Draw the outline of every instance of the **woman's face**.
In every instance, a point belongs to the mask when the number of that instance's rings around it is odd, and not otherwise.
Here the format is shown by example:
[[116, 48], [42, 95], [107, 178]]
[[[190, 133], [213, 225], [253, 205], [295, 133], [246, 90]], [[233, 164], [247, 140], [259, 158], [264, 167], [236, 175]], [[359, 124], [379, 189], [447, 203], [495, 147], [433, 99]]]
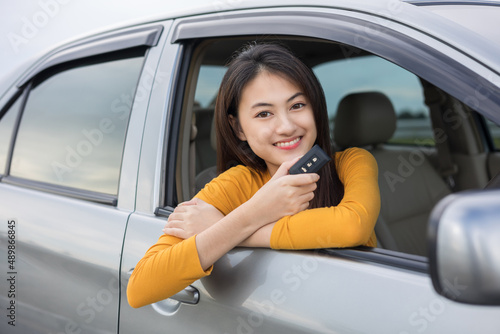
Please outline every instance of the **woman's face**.
[[[239, 126], [238, 136], [240, 140], [247, 141], [254, 153], [265, 161], [272, 176], [283, 162], [305, 154], [313, 145], [317, 136], [317, 132], [312, 108], [308, 100], [299, 87], [283, 77], [263, 71], [245, 86], [242, 92], [241, 101], [238, 107], [238, 116]], [[238, 126], [233, 117], [232, 121], [234, 129], [238, 129]]]

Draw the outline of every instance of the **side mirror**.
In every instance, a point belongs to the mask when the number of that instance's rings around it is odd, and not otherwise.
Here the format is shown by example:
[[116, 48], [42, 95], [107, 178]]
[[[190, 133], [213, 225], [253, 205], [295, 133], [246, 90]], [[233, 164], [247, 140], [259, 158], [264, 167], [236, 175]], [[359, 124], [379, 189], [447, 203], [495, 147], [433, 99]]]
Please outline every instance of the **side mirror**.
[[436, 205], [430, 216], [428, 236], [429, 261], [431, 278], [435, 289], [438, 293], [450, 299], [463, 303], [481, 305], [500, 305], [500, 190], [484, 190], [482, 191], [466, 192], [449, 195]]

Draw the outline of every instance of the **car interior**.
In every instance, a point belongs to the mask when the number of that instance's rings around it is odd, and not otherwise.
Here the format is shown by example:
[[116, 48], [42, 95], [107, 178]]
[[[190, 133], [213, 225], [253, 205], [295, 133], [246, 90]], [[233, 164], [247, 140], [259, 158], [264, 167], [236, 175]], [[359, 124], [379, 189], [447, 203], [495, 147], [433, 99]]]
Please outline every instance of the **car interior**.
[[[396, 110], [394, 100], [399, 97], [376, 87], [366, 87], [365, 82], [370, 80], [360, 66], [355, 66], [356, 74], [361, 76], [357, 84], [350, 87], [334, 106], [328, 105], [331, 122], [332, 142], [337, 151], [352, 147], [363, 147], [374, 155], [379, 167], [379, 184], [381, 195], [381, 210], [375, 229], [379, 248], [426, 257], [427, 223], [431, 210], [443, 197], [454, 192], [491, 187], [499, 184], [500, 161], [497, 126], [487, 121], [471, 108], [437, 87], [413, 74], [417, 88], [409, 92], [422, 102], [423, 112], [411, 114], [404, 110]], [[373, 58], [389, 64], [387, 60], [358, 49], [332, 42], [308, 38], [280, 36], [254, 38], [250, 36], [243, 38], [227, 38], [194, 42], [195, 50], [190, 61], [190, 70], [184, 93], [181, 138], [178, 149], [176, 176], [178, 202], [190, 199], [208, 182], [216, 176], [216, 143], [213, 118], [217, 90], [226, 65], [236, 50], [251, 41], [277, 42], [285, 45], [314, 70], [323, 65], [347, 60], [352, 61]], [[326, 97], [338, 93], [322, 82]], [[345, 76], [335, 78], [336, 73], [329, 73], [337, 81], [348, 81]]]

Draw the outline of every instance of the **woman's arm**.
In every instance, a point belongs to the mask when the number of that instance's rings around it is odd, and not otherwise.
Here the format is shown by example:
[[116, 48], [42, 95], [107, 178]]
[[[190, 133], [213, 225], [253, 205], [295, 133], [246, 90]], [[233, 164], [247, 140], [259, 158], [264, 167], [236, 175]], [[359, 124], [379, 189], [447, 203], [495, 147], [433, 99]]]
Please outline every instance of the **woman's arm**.
[[275, 221], [285, 216], [294, 214], [303, 210], [308, 207], [310, 201], [313, 197], [313, 192], [316, 188], [316, 183], [319, 178], [317, 174], [288, 175], [288, 170], [297, 159], [283, 163], [273, 177], [248, 200], [208, 228], [197, 219], [192, 219], [190, 215], [185, 215], [185, 219], [178, 215], [178, 220], [169, 222], [163, 232], [181, 238], [188, 238], [196, 234], [196, 244], [200, 261], [202, 268], [207, 269], [218, 259], [227, 252], [240, 244], [263, 226]]
[[[162, 235], [156, 244], [150, 248], [136, 266], [128, 282], [127, 291], [128, 302], [133, 308], [141, 307], [170, 297], [195, 281], [211, 273], [213, 263], [260, 227], [260, 218], [253, 218], [248, 212], [249, 206], [243, 206], [217, 221], [212, 222], [208, 229], [205, 225], [193, 224], [194, 219], [182, 216], [192, 214], [198, 205], [186, 205], [186, 210], [177, 210], [177, 219], [167, 223], [164, 230], [166, 234]], [[194, 233], [191, 228], [204, 229], [198, 234]], [[171, 234], [176, 234], [181, 237], [176, 237]]]
[[[224, 218], [224, 214], [219, 211], [216, 207], [196, 197], [189, 201], [179, 204], [174, 211], [168, 218], [168, 222], [163, 230], [164, 233], [169, 234], [175, 233], [174, 226], [179, 225], [179, 231], [182, 230], [191, 229], [193, 235], [200, 233]], [[271, 233], [274, 223], [271, 223], [263, 226], [238, 245], [241, 247], [257, 247], [270, 248], [270, 243]]]
[[262, 227], [256, 231], [250, 236], [237, 246], [242, 247], [249, 247], [270, 248], [271, 246], [270, 242], [271, 240], [271, 234], [274, 227], [275, 223], [271, 223]]
[[378, 184], [378, 170], [375, 159], [369, 152], [361, 149], [351, 149], [341, 153], [337, 162], [339, 175], [344, 185], [344, 198], [338, 206], [334, 207], [311, 209], [300, 212], [292, 216], [287, 216], [274, 223], [266, 225], [255, 232], [239, 246], [248, 247], [270, 247], [276, 249], [307, 249], [337, 247], [351, 247], [361, 245], [376, 246], [376, 239], [373, 230], [380, 208], [380, 198]]
[[[361, 245], [376, 246], [376, 239], [373, 230], [380, 208], [380, 197], [378, 185], [378, 168], [375, 160], [369, 152], [356, 148], [338, 154], [337, 165], [338, 172], [344, 185], [344, 198], [337, 207], [320, 208], [302, 211], [292, 216], [286, 216], [276, 222], [265, 225], [259, 229], [238, 245], [242, 247], [262, 247], [280, 249], [303, 249], [337, 247], [349, 247]], [[213, 206], [209, 205], [212, 209], [216, 210]]]
[[210, 274], [211, 268], [205, 271], [201, 268], [197, 253], [195, 241], [194, 237], [184, 240], [168, 235], [161, 235], [156, 244], [149, 248], [144, 256], [135, 267], [127, 286], [127, 298], [130, 305], [135, 308], [141, 307], [169, 297], [180, 291], [198, 279]]
[[378, 184], [378, 169], [374, 157], [366, 150], [356, 148], [339, 153], [336, 161], [338, 174], [344, 186], [344, 197], [338, 206], [332, 207], [307, 210], [280, 219], [274, 226], [271, 236], [271, 247], [275, 249], [305, 249], [335, 247], [351, 247], [361, 245], [376, 246], [376, 239], [373, 231], [380, 209], [380, 196]]
[[148, 250], [146, 254], [139, 262], [134, 270], [127, 287], [127, 294], [130, 306], [139, 307], [165, 299], [178, 292], [196, 280], [209, 274], [213, 263], [230, 250], [245, 240], [261, 227], [277, 220], [286, 215], [292, 215], [307, 208], [312, 197], [319, 176], [315, 174], [306, 174], [287, 177], [288, 169], [294, 161], [283, 164], [272, 179], [256, 192], [250, 199], [210, 226], [203, 226], [198, 234], [196, 224], [184, 224], [182, 214], [167, 223], [166, 228], [167, 234], [161, 236], [158, 242]]

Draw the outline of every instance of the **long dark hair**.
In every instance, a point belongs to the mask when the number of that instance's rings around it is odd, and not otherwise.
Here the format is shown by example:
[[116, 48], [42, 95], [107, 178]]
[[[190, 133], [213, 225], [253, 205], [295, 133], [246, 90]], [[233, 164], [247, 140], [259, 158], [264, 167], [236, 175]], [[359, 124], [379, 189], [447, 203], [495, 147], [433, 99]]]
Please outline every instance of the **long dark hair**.
[[[245, 47], [232, 59], [224, 76], [217, 97], [215, 108], [215, 115], [217, 146], [217, 169], [220, 174], [235, 165], [241, 164], [262, 172], [266, 171], [267, 167], [266, 163], [252, 151], [247, 142], [239, 140], [230, 123], [229, 115], [237, 116], [243, 88], [260, 73], [264, 71], [278, 75], [283, 76], [298, 86], [308, 99], [313, 111], [317, 132], [316, 142], [328, 155], [334, 157], [330, 140], [329, 124], [325, 97], [322, 87], [311, 69], [302, 62], [283, 46], [275, 44], [254, 44]], [[336, 206], [342, 200], [344, 193], [344, 188], [337, 174], [334, 158], [333, 160], [319, 171], [320, 179], [309, 208]]]

